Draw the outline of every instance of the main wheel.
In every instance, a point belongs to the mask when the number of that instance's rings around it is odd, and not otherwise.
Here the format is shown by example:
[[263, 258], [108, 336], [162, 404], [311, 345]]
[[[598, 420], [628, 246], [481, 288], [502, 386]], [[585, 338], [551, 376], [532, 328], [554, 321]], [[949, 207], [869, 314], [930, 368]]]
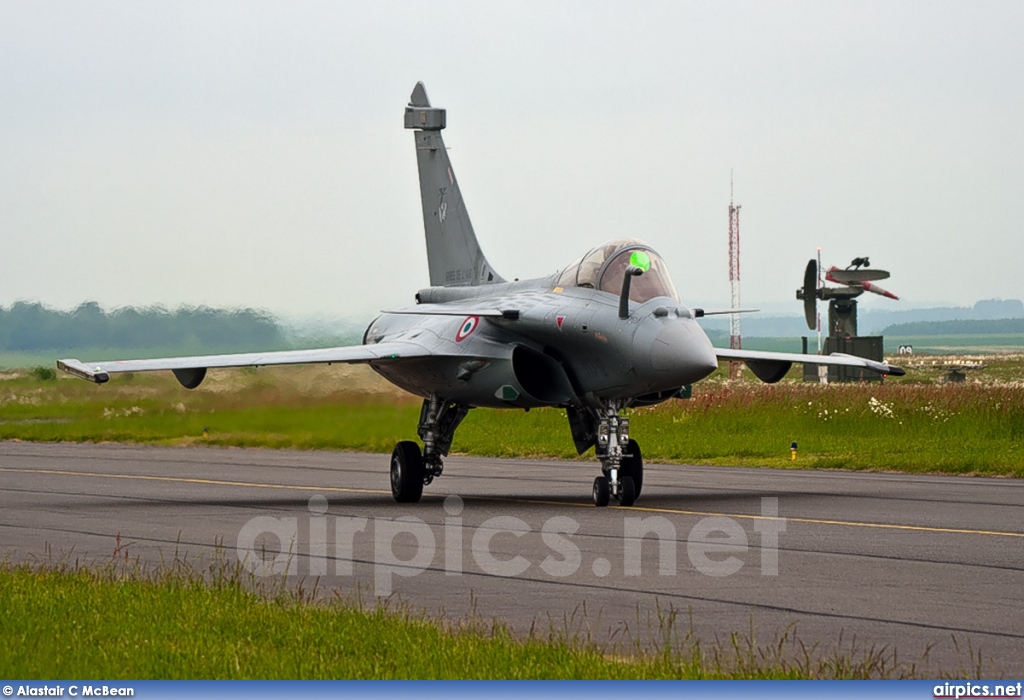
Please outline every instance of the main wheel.
[[396, 444], [391, 457], [390, 474], [391, 489], [394, 499], [400, 503], [409, 503], [418, 502], [421, 498], [424, 486], [425, 470], [421, 452], [417, 443], [410, 441], [402, 441]]
[[636, 499], [636, 494], [635, 483], [632, 478], [628, 476], [620, 477], [620, 485], [618, 499], [620, 505], [626, 507], [632, 506]]
[[593, 498], [594, 504], [598, 507], [604, 507], [608, 505], [610, 498], [610, 487], [608, 477], [604, 476], [599, 476], [595, 478], [593, 486]]
[[628, 476], [633, 480], [635, 491], [634, 498], [638, 498], [641, 494], [643, 482], [643, 463], [642, 454], [638, 444], [635, 440], [630, 439], [627, 444], [625, 451], [631, 457], [625, 457], [621, 460], [619, 473], [620, 479], [624, 476]]

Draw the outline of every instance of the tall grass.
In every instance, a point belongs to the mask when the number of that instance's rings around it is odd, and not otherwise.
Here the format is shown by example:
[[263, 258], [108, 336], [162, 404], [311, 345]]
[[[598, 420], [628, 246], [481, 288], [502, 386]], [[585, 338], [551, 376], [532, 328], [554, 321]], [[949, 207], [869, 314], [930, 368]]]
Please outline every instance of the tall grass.
[[[671, 460], [694, 460], [717, 464], [729, 463], [842, 468], [1004, 474], [1024, 477], [1024, 453], [1020, 447], [1024, 431], [1024, 387], [1009, 386], [897, 384], [874, 385], [854, 384], [822, 386], [816, 384], [788, 383], [774, 386], [722, 385], [710, 391], [696, 392], [691, 402], [676, 402], [636, 412], [634, 433], [652, 434], [650, 453]], [[797, 461], [791, 461], [790, 443], [798, 442]]]
[[[630, 411], [633, 436], [640, 441], [646, 460], [689, 463], [991, 474], [1024, 477], [1024, 384], [1017, 360], [1009, 369], [993, 366], [981, 377], [990, 379], [959, 384], [935, 382], [942, 370], [923, 371], [910, 380], [868, 384], [819, 385], [788, 380], [776, 385], [713, 379], [694, 386], [693, 398]], [[396, 441], [414, 436], [420, 400], [389, 389], [366, 369], [276, 369], [216, 372], [196, 391], [186, 391], [170, 377], [149, 375], [117, 377], [101, 388], [70, 377], [52, 381], [22, 373], [0, 381], [0, 439], [51, 441], [119, 441], [174, 445], [199, 444], [357, 450], [389, 453]], [[485, 456], [576, 458], [563, 410], [505, 411], [474, 409], [455, 435], [454, 452]], [[790, 443], [798, 442], [797, 460], [791, 460]]]
[[[0, 597], [6, 614], [0, 617], [0, 677], [30, 679], [102, 678], [107, 679], [458, 679], [893, 678], [918, 676], [918, 665], [901, 662], [893, 648], [862, 647], [841, 637], [829, 650], [803, 643], [791, 628], [767, 642], [758, 641], [754, 628], [702, 643], [680, 629], [685, 623], [675, 610], [658, 610], [653, 637], [661, 640], [653, 648], [600, 646], [564, 630], [536, 631], [519, 639], [501, 624], [472, 617], [451, 623], [431, 619], [393, 601], [368, 609], [355, 598], [318, 596], [314, 586], [288, 588], [280, 581], [263, 586], [239, 568], [220, 562], [203, 568], [176, 559], [169, 565], [150, 571], [123, 560], [92, 568], [73, 566], [0, 566]], [[950, 676], [980, 675], [979, 660], [970, 655], [965, 669], [950, 669]]]

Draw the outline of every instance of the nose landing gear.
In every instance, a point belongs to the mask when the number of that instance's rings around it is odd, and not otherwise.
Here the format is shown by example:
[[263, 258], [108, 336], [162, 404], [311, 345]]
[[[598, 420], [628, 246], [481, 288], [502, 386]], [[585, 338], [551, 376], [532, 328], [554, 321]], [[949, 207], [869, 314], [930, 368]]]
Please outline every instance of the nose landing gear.
[[616, 402], [611, 402], [597, 413], [596, 453], [601, 463], [603, 475], [596, 478], [593, 487], [593, 500], [596, 506], [603, 507], [608, 505], [611, 497], [615, 498], [621, 506], [632, 506], [641, 492], [643, 481], [643, 465], [641, 452], [638, 443], [629, 437], [629, 419], [618, 416], [621, 405]]

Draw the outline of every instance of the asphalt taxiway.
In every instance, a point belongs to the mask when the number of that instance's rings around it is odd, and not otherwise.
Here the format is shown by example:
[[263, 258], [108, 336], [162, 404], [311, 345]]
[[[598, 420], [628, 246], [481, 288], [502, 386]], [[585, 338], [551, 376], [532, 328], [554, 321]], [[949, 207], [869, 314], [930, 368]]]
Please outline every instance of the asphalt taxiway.
[[647, 464], [642, 495], [634, 508], [594, 508], [588, 494], [596, 463], [449, 457], [444, 475], [427, 488], [419, 504], [395, 504], [389, 492], [386, 454], [0, 442], [0, 556], [12, 561], [76, 561], [100, 565], [117, 556], [153, 564], [175, 558], [240, 561], [258, 574], [284, 574], [290, 582], [320, 578], [319, 589], [368, 598], [390, 595], [435, 615], [500, 619], [518, 631], [567, 632], [625, 647], [664, 639], [667, 622], [674, 619], [674, 635], [728, 643], [730, 633], [755, 634], [761, 643], [789, 633], [822, 652], [897, 649], [900, 661], [952, 673], [974, 671], [980, 652], [985, 675], [1021, 676], [1024, 667], [1024, 480]]

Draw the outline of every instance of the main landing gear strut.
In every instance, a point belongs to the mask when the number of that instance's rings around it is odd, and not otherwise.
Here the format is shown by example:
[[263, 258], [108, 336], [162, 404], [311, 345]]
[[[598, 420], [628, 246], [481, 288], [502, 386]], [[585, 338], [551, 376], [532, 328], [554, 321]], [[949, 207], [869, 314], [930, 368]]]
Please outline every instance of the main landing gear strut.
[[613, 496], [623, 506], [632, 506], [641, 493], [643, 482], [643, 465], [642, 456], [638, 443], [629, 437], [629, 418], [620, 417], [619, 412], [622, 407], [618, 402], [610, 402], [595, 412], [597, 426], [596, 451], [603, 474], [595, 478], [593, 486], [593, 500], [596, 506], [601, 507], [607, 506]]
[[433, 395], [423, 401], [418, 428], [418, 433], [424, 445], [422, 452], [415, 441], [402, 441], [396, 444], [391, 457], [390, 474], [391, 489], [395, 501], [402, 503], [419, 501], [425, 485], [429, 485], [434, 479], [442, 474], [443, 468], [442, 458], [448, 455], [456, 429], [468, 413], [470, 407], [443, 400]]

